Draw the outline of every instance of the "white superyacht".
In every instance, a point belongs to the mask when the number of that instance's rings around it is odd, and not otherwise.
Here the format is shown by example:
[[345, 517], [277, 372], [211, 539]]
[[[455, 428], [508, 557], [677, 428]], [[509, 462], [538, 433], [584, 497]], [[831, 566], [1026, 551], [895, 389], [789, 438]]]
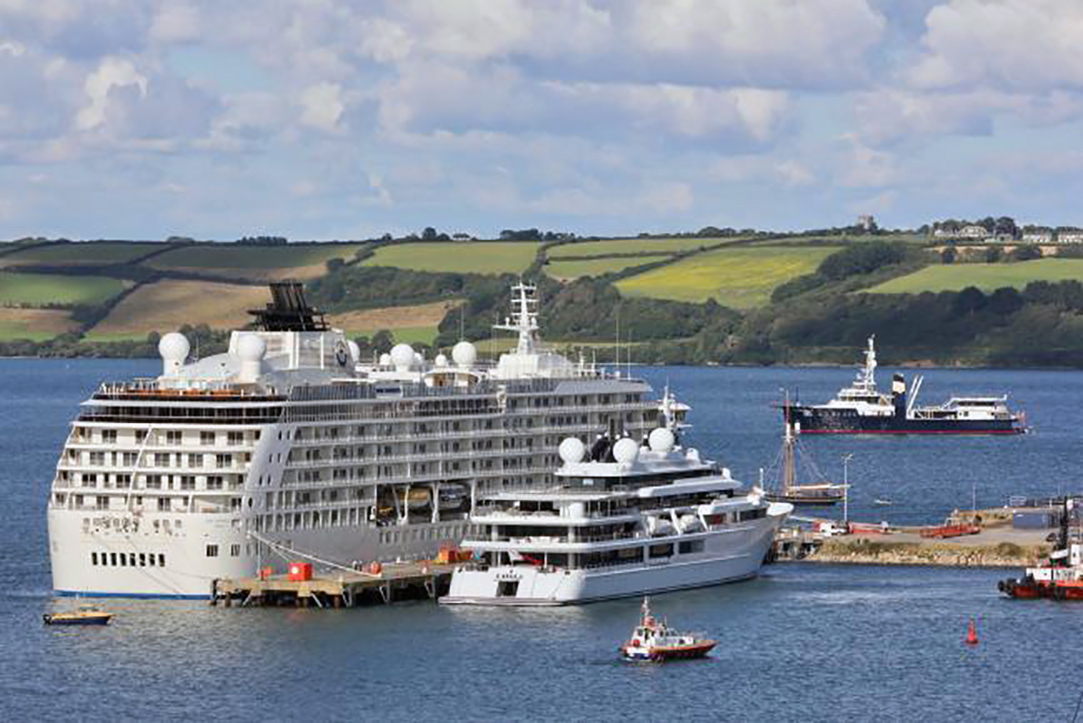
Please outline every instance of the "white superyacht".
[[590, 437], [620, 428], [642, 437], [658, 423], [659, 403], [647, 382], [571, 361], [544, 348], [539, 340], [535, 288], [516, 284], [511, 317], [497, 327], [518, 333], [518, 345], [492, 365], [480, 364], [474, 344], [464, 341], [429, 362], [403, 343], [373, 363], [362, 363], [356, 346], [305, 303], [299, 283], [272, 284], [273, 303], [256, 312], [256, 329], [233, 332], [227, 353], [192, 360], [188, 340], [174, 332], [161, 339], [162, 374], [154, 378], [104, 384], [84, 402], [61, 453], [51, 488], [47, 514], [54, 590], [59, 594], [209, 598], [214, 579], [254, 575], [264, 565], [282, 569], [290, 558], [342, 565], [431, 556], [468, 535], [470, 510], [476, 499], [505, 490], [536, 487], [552, 480], [560, 440], [568, 436]]
[[744, 492], [728, 470], [702, 459], [696, 450], [680, 448], [672, 425], [651, 430], [644, 446], [629, 437], [598, 441], [588, 450], [581, 439], [569, 436], [558, 448], [563, 462], [555, 483], [536, 490], [505, 491], [491, 496], [471, 517], [482, 532], [462, 543], [480, 558], [455, 570], [444, 604], [545, 606], [581, 603], [739, 581], [756, 576], [781, 523], [794, 507], [787, 503], [770, 503], [761, 489]]

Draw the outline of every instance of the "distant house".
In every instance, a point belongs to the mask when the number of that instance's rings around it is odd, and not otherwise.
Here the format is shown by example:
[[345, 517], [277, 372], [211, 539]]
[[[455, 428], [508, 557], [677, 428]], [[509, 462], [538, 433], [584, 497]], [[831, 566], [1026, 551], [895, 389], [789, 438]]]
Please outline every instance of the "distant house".
[[934, 238], [941, 239], [948, 239], [956, 237], [956, 232], [942, 228], [938, 228], [933, 231]]
[[865, 231], [870, 232], [876, 228], [876, 223], [873, 215], [869, 214], [863, 214], [858, 216], [857, 225]]
[[1029, 232], [1027, 233], [1023, 233], [1021, 239], [1023, 243], [1034, 244], [1048, 244], [1052, 242], [1052, 232]]
[[963, 227], [956, 232], [955, 237], [962, 239], [975, 240], [987, 240], [992, 234], [981, 225], [972, 224]]
[[1057, 233], [1057, 242], [1062, 244], [1079, 243], [1083, 243], [1083, 232], [1079, 231], [1063, 231]]

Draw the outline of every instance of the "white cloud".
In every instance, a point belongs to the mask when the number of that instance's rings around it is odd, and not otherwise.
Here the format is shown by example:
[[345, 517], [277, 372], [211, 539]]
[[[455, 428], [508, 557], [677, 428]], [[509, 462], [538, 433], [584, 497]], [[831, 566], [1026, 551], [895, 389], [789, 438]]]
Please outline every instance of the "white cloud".
[[149, 39], [166, 43], [180, 43], [198, 40], [201, 36], [201, 15], [198, 7], [182, 0], [170, 0], [161, 5], [156, 12], [149, 30]]
[[88, 75], [83, 85], [89, 103], [80, 110], [76, 117], [76, 127], [81, 130], [90, 130], [102, 125], [105, 119], [110, 93], [113, 89], [128, 86], [136, 86], [140, 94], [145, 96], [147, 92], [147, 77], [137, 71], [133, 63], [129, 59], [109, 56], [103, 59], [95, 71]]
[[1058, 0], [951, 0], [931, 10], [926, 19], [927, 30], [921, 41], [926, 50], [907, 77], [914, 86], [924, 88], [972, 88], [976, 86], [988, 86], [1011, 91], [1036, 91], [1067, 87], [1077, 89], [1083, 88], [1083, 4]]
[[689, 184], [681, 182], [671, 182], [657, 185], [646, 189], [640, 194], [639, 201], [647, 206], [655, 213], [662, 215], [667, 215], [686, 212], [694, 206], [694, 191]]
[[305, 125], [330, 133], [334, 133], [340, 130], [338, 124], [346, 108], [342, 95], [342, 88], [338, 83], [321, 82], [305, 89], [300, 96], [302, 111], [300, 122]]

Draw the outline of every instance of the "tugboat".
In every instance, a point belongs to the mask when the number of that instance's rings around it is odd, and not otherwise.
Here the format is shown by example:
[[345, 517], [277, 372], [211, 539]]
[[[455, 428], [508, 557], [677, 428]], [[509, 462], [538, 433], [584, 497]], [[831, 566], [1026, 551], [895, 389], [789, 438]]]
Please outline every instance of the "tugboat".
[[1020, 599], [1031, 599], [1046, 598], [1058, 600], [1083, 600], [1083, 545], [1078, 540], [1070, 541], [1069, 527], [1071, 515], [1075, 505], [1073, 500], [1065, 499], [1056, 549], [1051, 554], [1047, 563], [1039, 566], [1027, 568], [1021, 578], [1014, 578], [998, 581], [998, 590], [1011, 598]]
[[49, 613], [43, 614], [43, 622], [47, 625], [107, 625], [114, 615], [91, 606], [84, 606], [73, 612]]
[[894, 374], [891, 396], [878, 392], [875, 377], [877, 364], [874, 343], [875, 336], [870, 336], [865, 354], [865, 363], [851, 386], [841, 389], [835, 399], [820, 405], [796, 405], [792, 410], [792, 419], [803, 434], [944, 434], [1011, 435], [1026, 432], [1025, 414], [1014, 412], [1007, 406], [1007, 396], [954, 396], [940, 405], [919, 407], [915, 405], [923, 380], [922, 376], [916, 376], [908, 392], [904, 374]]
[[631, 639], [619, 649], [625, 659], [634, 661], [665, 662], [670, 660], [700, 658], [704, 657], [717, 645], [717, 641], [697, 637], [693, 634], [673, 632], [669, 630], [665, 621], [659, 622], [652, 616], [649, 603], [649, 597], [645, 597], [642, 604], [640, 621], [634, 630]]

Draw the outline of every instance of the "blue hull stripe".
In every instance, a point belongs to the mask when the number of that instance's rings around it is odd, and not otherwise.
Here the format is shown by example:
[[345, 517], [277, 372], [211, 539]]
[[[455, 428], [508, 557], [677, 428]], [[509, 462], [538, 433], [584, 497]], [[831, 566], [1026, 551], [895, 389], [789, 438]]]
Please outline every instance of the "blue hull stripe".
[[123, 598], [142, 599], [174, 599], [197, 600], [208, 600], [212, 597], [208, 594], [174, 594], [109, 592], [91, 591], [78, 591], [54, 590], [54, 595], [65, 597]]

